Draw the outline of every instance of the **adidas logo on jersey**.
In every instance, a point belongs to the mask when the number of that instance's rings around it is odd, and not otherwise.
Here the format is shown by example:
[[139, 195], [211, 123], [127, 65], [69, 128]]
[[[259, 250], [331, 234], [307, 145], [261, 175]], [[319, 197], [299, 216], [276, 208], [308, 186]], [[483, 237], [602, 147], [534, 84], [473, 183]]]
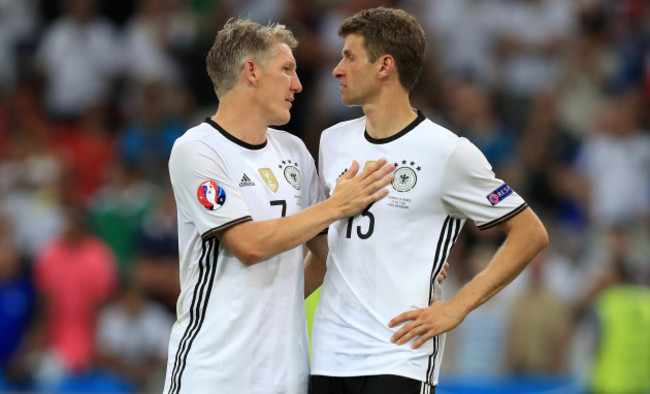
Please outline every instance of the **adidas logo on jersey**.
[[242, 178], [239, 184], [240, 187], [251, 186], [255, 186], [255, 183], [244, 173]]

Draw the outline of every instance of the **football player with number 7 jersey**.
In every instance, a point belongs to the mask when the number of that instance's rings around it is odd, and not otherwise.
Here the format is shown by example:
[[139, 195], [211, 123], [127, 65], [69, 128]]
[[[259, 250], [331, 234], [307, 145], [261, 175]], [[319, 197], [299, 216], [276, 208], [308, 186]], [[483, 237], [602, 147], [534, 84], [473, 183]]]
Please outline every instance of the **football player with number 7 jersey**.
[[207, 58], [207, 68], [220, 101], [216, 114], [175, 140], [169, 161], [169, 171], [178, 213], [181, 291], [177, 303], [177, 320], [171, 331], [164, 393], [186, 393], [271, 393], [304, 394], [307, 390], [309, 371], [307, 336], [304, 307], [303, 244], [312, 247], [310, 241], [334, 221], [354, 214], [386, 195], [384, 188], [392, 179], [393, 166], [381, 161], [355, 175], [359, 165], [351, 161], [351, 169], [341, 178], [330, 198], [325, 201], [312, 159], [304, 144], [296, 137], [268, 126], [288, 123], [294, 95], [302, 91], [292, 50], [298, 44], [291, 32], [282, 25], [272, 24], [265, 26], [246, 20], [230, 20], [218, 34]]

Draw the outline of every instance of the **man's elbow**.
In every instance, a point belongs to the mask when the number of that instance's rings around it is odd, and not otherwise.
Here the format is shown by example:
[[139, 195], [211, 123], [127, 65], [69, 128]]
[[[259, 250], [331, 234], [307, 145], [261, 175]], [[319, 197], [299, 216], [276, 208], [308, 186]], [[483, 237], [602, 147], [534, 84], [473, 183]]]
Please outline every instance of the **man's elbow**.
[[268, 257], [259, 245], [260, 244], [245, 237], [227, 237], [229, 238], [224, 237], [222, 240], [224, 245], [228, 251], [238, 259], [242, 264], [249, 266], [264, 260]]
[[542, 221], [536, 216], [532, 210], [528, 209], [505, 224], [505, 231], [510, 235], [516, 236], [518, 239], [532, 254], [534, 256], [548, 246], [549, 242], [549, 235]]
[[535, 234], [534, 238], [538, 247], [538, 252], [542, 250], [548, 246], [549, 242], [549, 236], [547, 231], [543, 224], [539, 222], [535, 232]]
[[237, 250], [233, 250], [233, 253], [243, 264], [248, 266], [256, 264], [266, 259], [267, 257], [262, 251], [258, 249], [253, 247], [249, 248], [245, 246]]
[[224, 245], [239, 261], [248, 266], [261, 262], [269, 257], [269, 251], [263, 247], [264, 241], [255, 235], [259, 233], [255, 222], [247, 222], [232, 228], [223, 233], [221, 237], [221, 241]]

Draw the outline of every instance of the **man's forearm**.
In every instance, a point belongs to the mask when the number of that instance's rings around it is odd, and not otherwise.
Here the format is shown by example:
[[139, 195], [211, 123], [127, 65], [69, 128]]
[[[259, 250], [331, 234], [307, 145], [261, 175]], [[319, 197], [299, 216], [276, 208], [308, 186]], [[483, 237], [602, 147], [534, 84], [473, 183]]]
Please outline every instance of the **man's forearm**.
[[527, 265], [548, 243], [548, 236], [544, 227], [532, 210], [527, 209], [503, 225], [507, 235], [506, 239], [492, 259], [488, 266], [459, 291], [457, 295], [450, 300], [456, 304], [465, 315], [472, 311], [492, 297], [514, 279]]
[[489, 299], [510, 282], [521, 272], [528, 263], [548, 242], [548, 237], [542, 224], [532, 210], [527, 209], [500, 226], [507, 234], [506, 240], [501, 247], [493, 257], [488, 267], [475, 277], [452, 298], [447, 301], [434, 301], [428, 307], [404, 312], [392, 319], [389, 323], [389, 327], [395, 327], [406, 322], [391, 338], [391, 341], [400, 345], [405, 343], [418, 336], [412, 347], [417, 348], [433, 337], [448, 331], [459, 325], [470, 312]]
[[225, 232], [222, 236], [222, 242], [245, 264], [254, 264], [296, 247], [312, 239], [332, 223], [338, 219], [337, 214], [330, 206], [330, 201], [326, 200], [291, 216], [265, 221], [243, 223]]

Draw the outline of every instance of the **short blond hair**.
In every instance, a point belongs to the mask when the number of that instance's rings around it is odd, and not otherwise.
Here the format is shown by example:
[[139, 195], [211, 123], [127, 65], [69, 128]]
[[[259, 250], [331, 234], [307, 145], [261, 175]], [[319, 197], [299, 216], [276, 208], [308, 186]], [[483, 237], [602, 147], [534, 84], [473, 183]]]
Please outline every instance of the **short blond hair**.
[[217, 98], [221, 97], [234, 88], [244, 63], [249, 60], [256, 61], [264, 67], [266, 61], [272, 54], [271, 50], [273, 45], [278, 42], [287, 44], [292, 50], [297, 47], [298, 42], [291, 31], [282, 24], [272, 23], [264, 26], [249, 20], [231, 18], [217, 34], [213, 44], [206, 58], [206, 64], [207, 72], [212, 82]]

